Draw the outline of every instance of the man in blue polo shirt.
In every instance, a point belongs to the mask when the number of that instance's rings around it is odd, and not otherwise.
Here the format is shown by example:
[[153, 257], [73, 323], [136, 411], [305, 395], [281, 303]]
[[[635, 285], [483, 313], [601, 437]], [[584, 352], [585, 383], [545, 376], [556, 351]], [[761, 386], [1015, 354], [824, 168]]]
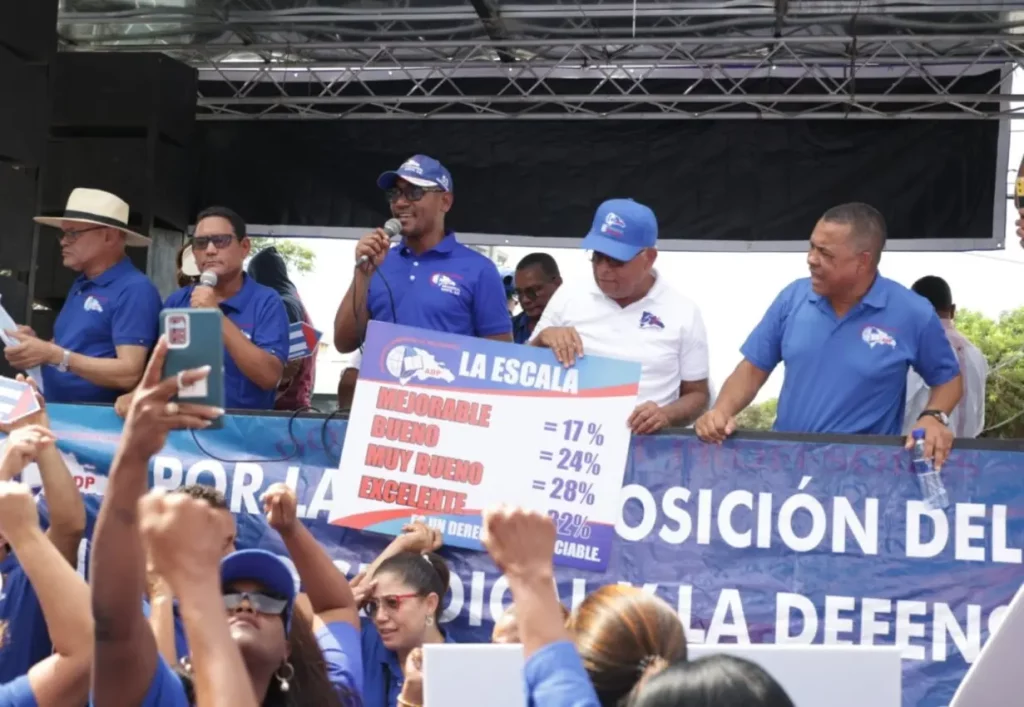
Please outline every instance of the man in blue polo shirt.
[[361, 346], [369, 319], [385, 321], [437, 331], [511, 342], [511, 322], [504, 288], [496, 266], [487, 257], [459, 243], [453, 232], [445, 228], [445, 215], [453, 205], [453, 183], [450, 173], [437, 161], [422, 154], [408, 159], [398, 170], [383, 173], [376, 182], [385, 192], [393, 215], [401, 221], [403, 239], [396, 247], [391, 248], [387, 233], [380, 229], [366, 235], [357, 244], [355, 254], [357, 265], [354, 278], [337, 311], [335, 322], [335, 345], [341, 353], [350, 353]]
[[74, 189], [63, 214], [55, 217], [36, 217], [38, 224], [59, 228], [64, 266], [79, 273], [55, 322], [53, 341], [43, 341], [27, 326], [7, 334], [18, 342], [6, 348], [5, 356], [13, 367], [26, 371], [41, 366], [45, 394], [48, 401], [58, 403], [112, 403], [121, 392], [133, 389], [141, 377], [149, 352], [157, 339], [160, 296], [152, 282], [134, 266], [125, 253], [125, 246], [148, 247], [150, 239], [128, 229], [129, 205], [115, 195], [94, 189]]
[[225, 402], [226, 408], [272, 410], [274, 406], [277, 389], [289, 351], [289, 327], [287, 314], [280, 296], [272, 289], [256, 283], [243, 271], [243, 264], [251, 249], [244, 222], [237, 213], [225, 207], [210, 207], [199, 214], [193, 240], [193, 250], [199, 272], [214, 272], [217, 276], [217, 286], [190, 285], [171, 294], [164, 304], [165, 308], [220, 308], [223, 313], [223, 336], [226, 355], [224, 372]]
[[774, 430], [782, 432], [898, 435], [901, 431], [908, 371], [912, 366], [931, 388], [930, 399], [916, 426], [925, 430], [927, 451], [940, 468], [953, 445], [947, 419], [962, 395], [959, 366], [935, 311], [925, 299], [877, 272], [886, 237], [885, 219], [874, 208], [854, 202], [832, 208], [822, 216], [811, 235], [808, 261], [811, 277], [795, 281], [780, 293], [741, 349], [744, 359], [723, 385], [714, 407], [697, 420], [696, 433], [704, 441], [720, 442], [735, 430], [735, 415], [749, 405], [780, 361], [786, 366]]

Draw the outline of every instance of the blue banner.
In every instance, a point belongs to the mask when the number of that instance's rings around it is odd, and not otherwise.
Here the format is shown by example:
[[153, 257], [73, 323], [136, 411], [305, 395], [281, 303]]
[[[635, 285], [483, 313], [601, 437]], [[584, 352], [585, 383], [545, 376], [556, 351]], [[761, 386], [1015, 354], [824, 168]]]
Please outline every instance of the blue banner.
[[[705, 445], [688, 436], [659, 436], [633, 439], [622, 495], [622, 511], [608, 569], [603, 574], [557, 569], [561, 600], [575, 607], [588, 592], [606, 583], [628, 582], [656, 593], [677, 608], [691, 642], [795, 642], [903, 645], [904, 649], [904, 706], [944, 707], [1021, 584], [1024, 540], [1024, 455], [1015, 452], [956, 450], [942, 472], [953, 506], [945, 512], [928, 511], [921, 502], [906, 452], [895, 446], [737, 439], [722, 446]], [[167, 488], [200, 481], [222, 489], [239, 521], [239, 543], [284, 553], [282, 544], [260, 515], [259, 496], [273, 483], [287, 481], [297, 489], [301, 515], [340, 567], [350, 575], [384, 548], [389, 538], [327, 524], [341, 473], [336, 469], [346, 422], [261, 416], [228, 416], [222, 430], [172, 434], [166, 448], [152, 462], [153, 483]], [[49, 405], [53, 427], [86, 495], [93, 520], [122, 424], [110, 408]], [[510, 600], [506, 584], [485, 554], [449, 548], [442, 552], [452, 567], [452, 588], [445, 617], [459, 641], [487, 641], [493, 619]]]

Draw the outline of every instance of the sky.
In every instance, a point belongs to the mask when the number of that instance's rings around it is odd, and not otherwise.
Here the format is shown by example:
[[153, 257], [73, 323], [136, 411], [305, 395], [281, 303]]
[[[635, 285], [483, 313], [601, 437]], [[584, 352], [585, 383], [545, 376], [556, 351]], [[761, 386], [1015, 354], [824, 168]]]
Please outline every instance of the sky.
[[[780, 290], [795, 279], [807, 276], [806, 253], [748, 253], [660, 252], [656, 266], [660, 275], [700, 307], [708, 331], [711, 379], [719, 388], [741, 359], [739, 348]], [[1024, 306], [1024, 251], [1014, 233], [1015, 212], [1007, 201], [1007, 244], [1002, 250], [952, 253], [909, 252], [888, 252], [882, 255], [881, 274], [908, 286], [924, 275], [938, 275], [949, 281], [957, 308], [975, 310], [995, 319], [1003, 312]], [[316, 328], [322, 331], [328, 345], [318, 356], [316, 393], [336, 392], [338, 379], [347, 357], [336, 352], [331, 344], [334, 313], [352, 279], [355, 240], [306, 238], [296, 240], [316, 253], [315, 271], [305, 275], [292, 275]], [[580, 282], [592, 277], [586, 253], [576, 249], [500, 248], [511, 267], [527, 253], [540, 250], [551, 254], [558, 262], [565, 284]], [[1024, 126], [1012, 129], [1009, 160], [1013, 173], [1007, 176], [1011, 184], [1024, 152]], [[782, 382], [782, 367], [778, 368], [755, 399], [759, 402], [777, 396]], [[580, 223], [580, 238], [590, 225]]]

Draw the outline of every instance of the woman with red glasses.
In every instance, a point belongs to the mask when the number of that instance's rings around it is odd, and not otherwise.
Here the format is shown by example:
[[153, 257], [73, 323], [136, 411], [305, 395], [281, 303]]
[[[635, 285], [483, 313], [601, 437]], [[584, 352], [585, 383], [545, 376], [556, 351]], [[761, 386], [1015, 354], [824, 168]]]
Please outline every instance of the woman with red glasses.
[[363, 686], [363, 707], [422, 707], [403, 697], [404, 669], [410, 652], [427, 643], [453, 642], [449, 634], [441, 630], [442, 601], [449, 587], [449, 570], [444, 560], [432, 552], [441, 546], [440, 533], [420, 523], [407, 525], [402, 535], [398, 536], [367, 570], [364, 579], [358, 578], [351, 584], [366, 614], [362, 626]]

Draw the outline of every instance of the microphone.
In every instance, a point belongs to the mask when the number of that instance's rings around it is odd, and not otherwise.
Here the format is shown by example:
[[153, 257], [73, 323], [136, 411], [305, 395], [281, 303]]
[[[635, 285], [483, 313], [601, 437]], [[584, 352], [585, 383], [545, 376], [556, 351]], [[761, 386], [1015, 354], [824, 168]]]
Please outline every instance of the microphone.
[[[393, 245], [395, 237], [400, 235], [402, 228], [400, 220], [395, 218], [393, 218], [386, 221], [382, 228], [382, 229], [388, 236]], [[356, 266], [360, 267], [366, 264], [370, 260], [370, 256], [364, 255], [357, 260]]]
[[212, 271], [205, 271], [200, 274], [199, 283], [202, 286], [206, 286], [211, 288], [215, 288], [218, 282], [218, 277], [216, 273]]

